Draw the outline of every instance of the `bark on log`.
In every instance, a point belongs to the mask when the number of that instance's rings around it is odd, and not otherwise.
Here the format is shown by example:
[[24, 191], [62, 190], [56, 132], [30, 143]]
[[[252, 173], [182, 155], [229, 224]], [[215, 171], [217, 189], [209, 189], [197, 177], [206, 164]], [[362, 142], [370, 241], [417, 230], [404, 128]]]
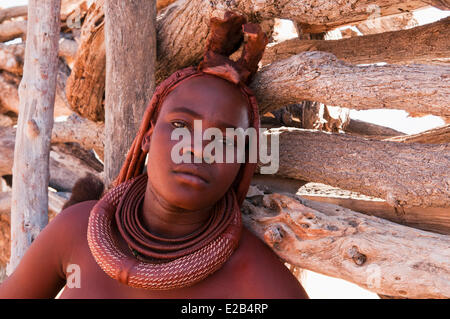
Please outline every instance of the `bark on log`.
[[350, 281], [366, 289], [385, 295], [412, 298], [450, 298], [450, 282], [447, 277], [450, 272], [450, 236], [431, 233], [396, 224], [379, 218], [362, 214], [331, 204], [313, 202], [297, 197], [278, 194], [271, 194], [247, 199], [243, 206], [243, 220], [250, 230], [263, 240], [280, 258], [293, 265], [316, 272]]
[[[102, 171], [104, 170], [102, 164], [96, 160], [94, 155], [89, 153], [74, 145], [68, 145], [60, 144], [58, 145], [52, 145], [50, 153], [49, 163], [50, 169], [50, 176], [49, 185], [59, 191], [68, 191], [72, 189], [73, 184], [87, 173], [91, 173], [103, 179]], [[0, 127], [0, 175], [8, 175], [12, 174], [12, 170], [14, 158], [15, 128], [9, 127]]]
[[104, 19], [103, 10], [104, 0], [98, 0], [92, 4], [87, 13], [81, 31], [80, 44], [71, 73], [67, 81], [66, 88], [66, 95], [72, 110], [84, 117], [92, 121], [105, 121], [104, 106], [106, 66], [106, 57], [104, 37]]
[[2, 9], [0, 11], [0, 23], [4, 22], [3, 21], [22, 16], [26, 16], [27, 14], [28, 7], [26, 6], [15, 6], [17, 7], [13, 7]]
[[[292, 128], [280, 128], [267, 131], [269, 139], [267, 143], [269, 155], [273, 136], [279, 137], [279, 155], [277, 176], [321, 183], [379, 198], [385, 199], [392, 207], [450, 207], [450, 169], [450, 144], [429, 145], [425, 144], [409, 144], [372, 140], [339, 134], [335, 134]], [[260, 168], [269, 165], [259, 162], [257, 172], [260, 172]], [[275, 160], [273, 165], [276, 169], [276, 153], [271, 155]]]
[[[19, 94], [18, 89], [21, 78], [17, 75], [7, 72], [0, 72], [0, 108], [2, 112], [9, 111], [19, 115]], [[65, 91], [64, 91], [67, 79], [70, 71], [66, 65], [62, 61], [58, 61], [57, 88], [54, 109], [54, 117], [69, 116], [72, 112], [69, 107], [69, 104], [65, 95]]]
[[[232, 10], [237, 11], [247, 16], [249, 20], [259, 22], [276, 18], [284, 18], [299, 22], [309, 32], [316, 33], [323, 32], [337, 25], [364, 20], [373, 14], [368, 8], [374, 5], [372, 0], [359, 1], [353, 6], [344, 6], [338, 2], [327, 2], [319, 5], [314, 1], [310, 0], [301, 2], [281, 1], [274, 3], [266, 1], [220, 1], [194, 0], [190, 1], [179, 1], [162, 10], [157, 20], [158, 62], [155, 77], [157, 84], [178, 69], [198, 63], [202, 57], [208, 33], [208, 24], [211, 16], [221, 16], [225, 10]], [[75, 63], [67, 91], [67, 95], [74, 111], [94, 121], [102, 120], [104, 84], [105, 78], [104, 72], [103, 21], [102, 0], [92, 5], [83, 26], [83, 31], [87, 36], [80, 42], [80, 52]], [[380, 6], [380, 15], [388, 15], [425, 6], [422, 1], [395, 1], [377, 0], [375, 4]], [[319, 31], [310, 28], [315, 26]]]
[[416, 19], [413, 12], [404, 12], [397, 14], [373, 19], [369, 19], [355, 25], [357, 30], [364, 35], [395, 31], [403, 30], [412, 28], [416, 27], [420, 24]]
[[11, 218], [11, 257], [7, 269], [8, 275], [12, 274], [26, 250], [39, 233], [48, 224], [48, 201], [47, 188], [49, 180], [49, 157], [51, 132], [53, 125], [53, 116], [58, 68], [58, 45], [60, 26], [60, 1], [54, 0], [30, 0], [28, 8], [28, 25], [23, 78], [19, 87], [20, 105], [14, 156]]
[[74, 113], [64, 121], [54, 123], [52, 134], [52, 143], [58, 143], [75, 142], [80, 144], [86, 149], [92, 149], [97, 153], [101, 160], [103, 160], [104, 146], [105, 137], [104, 136], [104, 124], [100, 122], [97, 123], [81, 117]]
[[[52, 191], [48, 191], [49, 204], [48, 208], [49, 214], [54, 215], [61, 211], [64, 204], [67, 200], [67, 198], [60, 195], [56, 192]], [[10, 215], [11, 206], [12, 192], [4, 192], [0, 194], [0, 214], [5, 214]]]
[[425, 131], [417, 134], [398, 136], [392, 137], [384, 140], [386, 141], [390, 141], [408, 143], [438, 144], [450, 143], [450, 124], [444, 126]]
[[8, 126], [12, 126], [16, 124], [16, 121], [11, 117], [0, 113], [0, 127], [3, 126], [3, 127]]
[[345, 132], [352, 135], [356, 135], [370, 138], [371, 139], [385, 139], [391, 137], [395, 137], [393, 136], [400, 137], [405, 136], [405, 134], [390, 128], [358, 120], [352, 119], [351, 118], [347, 124], [344, 128]]
[[[23, 71], [23, 67], [25, 48], [25, 43], [20, 43], [7, 45], [0, 43], [0, 69], [16, 75], [22, 75]], [[75, 57], [78, 46], [74, 40], [64, 39], [66, 38], [61, 38], [59, 42], [59, 56], [67, 58], [73, 58]]]
[[17, 75], [22, 75], [23, 69], [23, 62], [25, 50], [25, 46], [23, 43], [19, 44], [11, 45], [6, 45], [0, 42], [0, 70], [4, 70]]
[[406, 208], [398, 208], [388, 205], [385, 201], [379, 200], [370, 200], [317, 195], [306, 194], [299, 192], [296, 194], [306, 199], [318, 202], [328, 203], [344, 207], [357, 212], [381, 218], [400, 224], [423, 230], [446, 235], [450, 235], [450, 217], [448, 208], [424, 208], [420, 207]]
[[8, 22], [1, 23], [0, 26], [0, 42], [5, 42], [16, 39], [17, 38], [22, 37], [26, 34], [27, 26], [27, 21], [6, 21]]
[[448, 97], [450, 93], [450, 67], [446, 66], [417, 65], [399, 66], [394, 65], [374, 66], [354, 66], [339, 60], [331, 53], [315, 51], [301, 53], [280, 61], [275, 62], [261, 69], [256, 75], [251, 85], [259, 102], [259, 107], [262, 114], [302, 100], [307, 100], [321, 102], [325, 104], [358, 109], [377, 109], [384, 108], [401, 109], [413, 112], [424, 112], [440, 116], [449, 116]]
[[442, 10], [449, 10], [450, 8], [450, 1], [448, 0], [423, 0], [424, 2], [429, 4], [433, 6]]
[[[154, 77], [156, 64], [156, 5], [154, 1], [150, 1], [140, 4], [115, 0], [105, 0], [105, 34], [106, 56], [105, 115], [105, 153], [104, 157], [105, 169], [105, 187], [109, 186], [119, 173], [128, 151], [138, 131], [145, 109], [153, 94], [155, 87], [155, 81]], [[127, 37], [131, 33], [134, 37]], [[134, 72], [129, 72], [131, 67]]]
[[288, 40], [267, 48], [262, 59], [262, 65], [266, 65], [281, 59], [285, 59], [304, 51], [324, 51], [334, 54], [338, 59], [355, 64], [364, 64], [381, 62], [409, 64], [410, 63], [423, 63], [427, 64], [434, 63], [441, 64], [440, 58], [450, 58], [450, 17], [432, 23], [406, 30], [396, 31], [337, 40], [301, 40], [296, 38]]

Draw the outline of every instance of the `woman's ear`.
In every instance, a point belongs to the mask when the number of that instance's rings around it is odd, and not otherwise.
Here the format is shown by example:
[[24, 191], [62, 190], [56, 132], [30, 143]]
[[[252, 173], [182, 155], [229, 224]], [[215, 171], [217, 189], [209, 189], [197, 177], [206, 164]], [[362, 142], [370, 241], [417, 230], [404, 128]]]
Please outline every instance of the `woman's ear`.
[[143, 152], [148, 153], [149, 151], [151, 139], [151, 136], [153, 132], [154, 128], [154, 123], [152, 122], [150, 122], [150, 129], [146, 132], [144, 136], [141, 144], [141, 148]]

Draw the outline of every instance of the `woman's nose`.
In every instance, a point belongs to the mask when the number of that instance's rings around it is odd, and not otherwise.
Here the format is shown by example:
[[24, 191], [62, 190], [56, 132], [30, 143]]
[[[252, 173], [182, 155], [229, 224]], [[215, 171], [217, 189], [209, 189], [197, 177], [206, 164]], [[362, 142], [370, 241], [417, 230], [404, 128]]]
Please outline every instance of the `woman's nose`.
[[210, 157], [205, 154], [203, 154], [203, 147], [195, 148], [191, 143], [191, 145], [183, 147], [182, 154], [182, 155], [186, 154], [186, 153], [192, 157], [193, 156], [194, 161], [192, 162], [196, 163], [200, 163], [203, 162], [203, 157], [206, 163], [210, 163], [211, 159]]

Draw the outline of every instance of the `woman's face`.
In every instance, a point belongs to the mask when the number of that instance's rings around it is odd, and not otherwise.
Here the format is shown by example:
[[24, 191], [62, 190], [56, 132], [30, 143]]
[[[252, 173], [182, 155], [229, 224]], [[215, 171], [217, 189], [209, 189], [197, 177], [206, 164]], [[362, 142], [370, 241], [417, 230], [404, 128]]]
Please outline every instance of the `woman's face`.
[[[155, 125], [148, 133], [144, 139], [142, 146], [143, 150], [148, 150], [148, 157], [147, 172], [154, 191], [172, 205], [189, 210], [198, 210], [210, 207], [220, 199], [227, 191], [236, 177], [242, 164], [237, 162], [236, 154], [233, 162], [225, 162], [225, 156], [220, 163], [207, 163], [202, 156], [205, 147], [211, 140], [201, 140], [201, 154], [194, 149], [194, 120], [201, 120], [201, 131], [197, 125], [198, 136], [203, 136], [204, 131], [209, 128], [219, 128], [223, 135], [223, 139], [218, 142], [223, 144], [224, 155], [230, 146], [225, 144], [225, 140], [237, 140], [231, 135], [227, 135], [226, 128], [238, 128], [247, 129], [249, 125], [247, 106], [247, 99], [235, 85], [223, 79], [210, 75], [202, 75], [185, 80], [167, 95], [162, 105]], [[171, 140], [171, 133], [177, 128], [183, 128], [189, 130], [191, 137], [187, 144], [187, 155], [192, 163], [175, 163], [171, 157], [172, 149], [181, 140]], [[179, 171], [194, 170], [194, 174], [202, 176], [199, 178]], [[193, 161], [195, 156], [202, 160], [200, 164]], [[237, 155], [237, 146], [235, 142], [234, 151]]]

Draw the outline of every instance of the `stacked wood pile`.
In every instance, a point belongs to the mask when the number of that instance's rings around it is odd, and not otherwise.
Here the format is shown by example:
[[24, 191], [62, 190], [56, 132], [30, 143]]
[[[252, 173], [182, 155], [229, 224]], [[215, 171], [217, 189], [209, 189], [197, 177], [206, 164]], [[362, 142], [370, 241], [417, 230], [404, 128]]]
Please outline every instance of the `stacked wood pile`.
[[[285, 261], [295, 266], [350, 281], [381, 295], [412, 298], [450, 298], [450, 125], [414, 135], [406, 135], [392, 129], [355, 120], [348, 116], [348, 109], [400, 109], [416, 116], [427, 114], [440, 116], [449, 124], [450, 112], [450, 17], [418, 27], [411, 12], [431, 6], [450, 11], [450, 0], [367, 1], [327, 1], [316, 7], [316, 1], [291, 2], [287, 1], [229, 1], [174, 1], [159, 1], [156, 25], [158, 46], [155, 76], [157, 84], [176, 70], [200, 62], [207, 35], [209, 17], [222, 15], [225, 10], [239, 11], [251, 21], [263, 24], [270, 35], [276, 19], [289, 19], [294, 23], [299, 37], [268, 46], [252, 87], [259, 101], [263, 127], [271, 128], [267, 134], [280, 140], [278, 172], [272, 176], [256, 175], [243, 210], [244, 222]], [[105, 99], [106, 67], [104, 1], [62, 0], [57, 94], [50, 160], [50, 190], [49, 213], [59, 212], [77, 179], [89, 173], [108, 180], [104, 173], [105, 145]], [[10, 187], [19, 100], [18, 88], [23, 72], [24, 42], [0, 45], [0, 171], [3, 177], [0, 192], [0, 268], [8, 258], [9, 233]], [[5, 42], [19, 38], [26, 39], [26, 6], [0, 10], [0, 41]], [[307, 182], [322, 183], [377, 198], [373, 200], [347, 199], [329, 196], [323, 197], [298, 194], [298, 188]], [[331, 40], [326, 36], [345, 26], [349, 27], [339, 39]], [[330, 105], [342, 108], [339, 116], [332, 114]]]

